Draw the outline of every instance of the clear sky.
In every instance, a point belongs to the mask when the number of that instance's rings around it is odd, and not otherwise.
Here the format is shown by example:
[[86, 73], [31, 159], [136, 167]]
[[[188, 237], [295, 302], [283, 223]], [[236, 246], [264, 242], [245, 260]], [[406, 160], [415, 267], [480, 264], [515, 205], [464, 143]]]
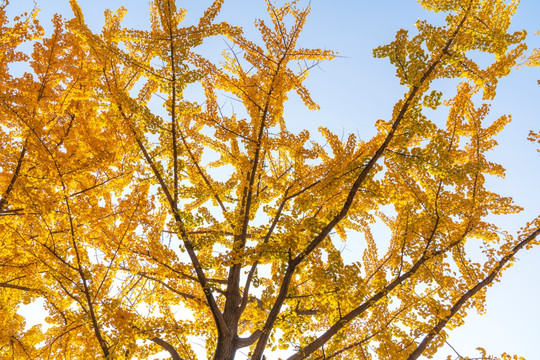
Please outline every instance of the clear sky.
[[[312, 11], [301, 38], [301, 46], [331, 49], [339, 52], [340, 58], [321, 65], [311, 73], [307, 85], [313, 97], [321, 105], [321, 111], [313, 112], [304, 109], [294, 97], [285, 113], [286, 120], [293, 129], [315, 129], [319, 126], [326, 126], [339, 133], [347, 134], [353, 131], [365, 140], [374, 134], [374, 122], [378, 119], [389, 119], [393, 105], [405, 92], [394, 75], [394, 70], [388, 61], [372, 58], [372, 48], [393, 41], [394, 33], [402, 27], [413, 31], [415, 20], [422, 19], [441, 20], [441, 16], [427, 13], [413, 0], [311, 0]], [[505, 351], [523, 356], [528, 360], [540, 359], [540, 317], [540, 247], [518, 255], [519, 261], [503, 275], [502, 281], [488, 290], [487, 313], [482, 316], [471, 313], [466, 324], [452, 333], [449, 342], [462, 356], [479, 356], [475, 349], [478, 345], [486, 348], [488, 353], [498, 355]], [[500, 147], [490, 153], [490, 158], [502, 164], [508, 171], [505, 179], [490, 179], [489, 183], [494, 191], [513, 197], [516, 203], [524, 207], [525, 211], [520, 214], [496, 219], [499, 225], [513, 234], [523, 225], [540, 214], [540, 155], [533, 144], [525, 141], [529, 130], [540, 130], [540, 86], [536, 83], [540, 76], [540, 69], [520, 68], [500, 82], [497, 98], [493, 101], [489, 119], [493, 120], [504, 114], [512, 114], [513, 120], [498, 138]], [[127, 6], [126, 25], [131, 27], [147, 26], [147, 1], [135, 0], [79, 0], [87, 21], [97, 31], [103, 23], [103, 9]], [[252, 20], [265, 14], [264, 0], [226, 0], [220, 17], [232, 24], [244, 26], [249, 38], [256, 38]], [[540, 29], [540, 0], [522, 0], [512, 26], [514, 30], [527, 29], [530, 48], [540, 47], [540, 37], [533, 33]], [[67, 0], [36, 0], [41, 9], [40, 18], [44, 26], [57, 11], [68, 18], [72, 16]], [[196, 21], [211, 0], [185, 0], [177, 3], [190, 11], [187, 21]], [[33, 8], [33, 0], [12, 0], [9, 10], [14, 14]], [[206, 51], [215, 51], [216, 56], [227, 47], [222, 39], [213, 41]], [[442, 359], [456, 354], [447, 347], [435, 358]], [[450, 91], [444, 97], [450, 98], [455, 92], [449, 87]]]

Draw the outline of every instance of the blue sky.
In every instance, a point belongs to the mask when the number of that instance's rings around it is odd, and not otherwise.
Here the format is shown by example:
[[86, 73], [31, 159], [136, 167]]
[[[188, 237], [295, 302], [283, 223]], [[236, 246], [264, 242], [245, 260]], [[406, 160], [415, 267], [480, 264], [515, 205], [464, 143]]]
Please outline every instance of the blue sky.
[[[441, 14], [428, 14], [413, 0], [311, 0], [312, 11], [301, 38], [301, 46], [331, 49], [339, 52], [340, 57], [313, 70], [307, 83], [313, 97], [322, 109], [317, 112], [307, 111], [294, 96], [285, 113], [286, 120], [295, 128], [315, 129], [319, 126], [326, 126], [339, 133], [356, 133], [366, 140], [374, 133], [374, 122], [378, 119], [388, 119], [394, 103], [400, 98], [405, 90], [394, 76], [394, 68], [385, 60], [373, 59], [372, 48], [392, 41], [396, 31], [401, 28], [413, 30], [416, 20], [425, 18], [441, 22]], [[463, 356], [477, 356], [476, 346], [485, 347], [491, 355], [506, 352], [519, 354], [527, 359], [535, 359], [539, 357], [540, 321], [540, 247], [519, 255], [519, 261], [503, 275], [502, 281], [488, 290], [487, 314], [481, 316], [471, 313], [466, 324], [452, 333], [449, 342]], [[540, 77], [539, 69], [521, 67], [500, 82], [497, 96], [493, 102], [489, 119], [494, 120], [504, 114], [512, 114], [513, 120], [498, 138], [500, 147], [490, 153], [490, 158], [502, 164], [507, 170], [507, 178], [488, 180], [494, 191], [513, 197], [516, 203], [526, 208], [521, 214], [496, 218], [498, 225], [514, 234], [523, 224], [540, 214], [540, 157], [534, 144], [525, 141], [529, 130], [540, 130], [540, 88], [536, 82]], [[126, 25], [136, 27], [147, 24], [147, 1], [133, 0], [79, 0], [87, 21], [97, 31], [103, 22], [103, 9], [127, 6]], [[226, 0], [220, 17], [232, 24], [244, 26], [249, 38], [256, 38], [252, 20], [265, 14], [264, 0]], [[533, 33], [540, 29], [540, 0], [522, 0], [512, 26], [514, 30], [527, 29], [530, 48], [540, 47], [540, 37]], [[45, 26], [53, 13], [58, 12], [69, 18], [71, 14], [67, 0], [36, 0], [41, 10], [39, 17]], [[179, 1], [179, 5], [189, 10], [188, 21], [195, 21], [212, 1], [206, 0]], [[32, 0], [12, 0], [9, 10], [14, 14], [29, 10], [33, 5]], [[435, 358], [444, 360], [447, 355], [456, 355], [448, 347]], [[217, 51], [225, 50], [226, 45], [220, 40], [212, 43]], [[454, 91], [450, 85], [446, 98], [451, 97]]]

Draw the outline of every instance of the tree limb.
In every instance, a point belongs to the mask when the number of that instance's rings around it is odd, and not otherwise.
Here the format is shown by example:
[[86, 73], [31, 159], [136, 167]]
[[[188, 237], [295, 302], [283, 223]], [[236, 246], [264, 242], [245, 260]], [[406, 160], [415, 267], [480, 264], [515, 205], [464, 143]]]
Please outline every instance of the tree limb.
[[419, 358], [434, 338], [443, 330], [446, 325], [461, 308], [465, 305], [467, 301], [475, 295], [481, 290], [493, 282], [507, 263], [514, 259], [516, 254], [536, 238], [540, 233], [540, 228], [539, 227], [517, 244], [507, 255], [503, 257], [486, 277], [475, 286], [462, 295], [452, 307], [449, 313], [435, 325], [435, 326], [426, 336], [413, 352], [409, 356], [407, 360], [415, 360]]
[[176, 350], [171, 344], [164, 340], [160, 338], [156, 337], [149, 339], [150, 340], [163, 348], [167, 351], [168, 351], [171, 356], [172, 360], [184, 360], [184, 359], [180, 357], [180, 356]]

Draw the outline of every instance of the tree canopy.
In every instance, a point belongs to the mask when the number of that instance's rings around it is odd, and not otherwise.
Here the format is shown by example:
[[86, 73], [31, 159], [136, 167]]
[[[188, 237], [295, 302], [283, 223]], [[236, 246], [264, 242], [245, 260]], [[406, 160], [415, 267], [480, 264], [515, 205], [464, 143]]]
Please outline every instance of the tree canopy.
[[[174, 360], [201, 358], [196, 343], [202, 342], [209, 358], [231, 360], [240, 349], [254, 360], [284, 356], [289, 359], [416, 359], [437, 354], [451, 330], [463, 324], [468, 311], [485, 309], [486, 291], [515, 260], [517, 252], [539, 245], [540, 217], [530, 219], [517, 234], [507, 233], [489, 215], [518, 213], [521, 208], [485, 184], [488, 176], [504, 177], [504, 168], [485, 155], [498, 144], [494, 138], [512, 119], [507, 115], [494, 120], [489, 117], [489, 103], [495, 98], [498, 82], [524, 61], [526, 32], [508, 30], [519, 1], [491, 0], [418, 0], [426, 10], [445, 13], [445, 25], [418, 20], [415, 32], [398, 30], [394, 41], [374, 49], [373, 55], [394, 64], [396, 78], [405, 90], [388, 119], [374, 121], [375, 136], [339, 135], [322, 126], [315, 135], [306, 130], [293, 131], [284, 111], [288, 98], [296, 94], [310, 110], [319, 108], [304, 82], [313, 68], [338, 56], [334, 51], [301, 47], [299, 39], [311, 7], [298, 1], [280, 4], [267, 0], [268, 20], [256, 20], [261, 40], [247, 38], [242, 29], [218, 18], [224, 0], [215, 0], [194, 25], [182, 25], [187, 13], [172, 0], [153, 0], [150, 5], [150, 27], [134, 29], [123, 27], [124, 8], [105, 12], [105, 26], [99, 34], [89, 27], [76, 0], [70, 0], [74, 18], [53, 17], [54, 32], [45, 35], [34, 10], [12, 19], [6, 15], [7, 0], [0, 7], [0, 312], [0, 357], [8, 359], [145, 359], [164, 352]], [[47, 316], [44, 323], [27, 328], [19, 307], [39, 299], [44, 302]], [[226, 37], [228, 46], [219, 63], [198, 50], [210, 37]], [[340, 246], [349, 242], [361, 243], [364, 251], [345, 261]], [[455, 93], [443, 93], [435, 84], [457, 79]], [[388, 227], [390, 236], [381, 240], [373, 230], [378, 223]], [[220, 105], [223, 98], [235, 100], [232, 112]], [[538, 65], [538, 51], [529, 56], [528, 65]], [[528, 140], [539, 142], [538, 129], [532, 129]], [[24, 74], [14, 74], [14, 64], [25, 65]], [[489, 54], [491, 62], [479, 61], [479, 54]], [[434, 112], [444, 114], [444, 121], [431, 118]], [[32, 52], [21, 49], [30, 43]]]

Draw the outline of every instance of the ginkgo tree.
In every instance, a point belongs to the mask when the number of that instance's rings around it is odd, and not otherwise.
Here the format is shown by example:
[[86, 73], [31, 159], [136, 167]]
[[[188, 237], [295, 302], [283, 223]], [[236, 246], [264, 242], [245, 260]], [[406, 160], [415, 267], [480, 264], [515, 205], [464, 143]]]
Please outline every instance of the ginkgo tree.
[[[375, 121], [376, 135], [369, 139], [353, 135], [344, 138], [322, 127], [317, 135], [289, 130], [284, 108], [290, 94], [295, 92], [309, 109], [318, 109], [304, 83], [313, 66], [336, 57], [332, 51], [299, 47], [298, 40], [310, 9], [295, 1], [281, 5], [267, 1], [269, 21], [256, 20], [262, 41], [247, 39], [241, 28], [216, 20], [224, 0], [215, 0], [195, 25], [181, 25], [187, 13], [172, 0], [151, 1], [149, 28], [128, 30], [121, 23], [127, 10], [107, 11], [102, 33], [92, 32], [76, 0], [71, 0], [73, 19], [53, 18], [54, 32], [46, 37], [33, 11], [11, 20], [6, 16], [7, 1], [0, 7], [0, 134], [2, 146], [0, 160], [0, 357], [8, 359], [145, 359], [165, 353], [174, 360], [198, 358], [195, 342], [203, 341], [209, 358], [231, 360], [240, 349], [254, 360], [269, 358], [278, 347], [292, 359], [414, 359], [435, 354], [445, 342], [448, 330], [462, 325], [469, 308], [484, 309], [486, 290], [515, 259], [517, 252], [539, 244], [540, 218], [531, 219], [515, 237], [499, 230], [488, 215], [520, 212], [511, 200], [486, 188], [486, 175], [503, 176], [504, 168], [485, 157], [510, 117], [490, 121], [488, 101], [494, 99], [499, 78], [507, 76], [525, 55], [525, 32], [508, 32], [518, 2], [499, 0], [419, 0], [425, 9], [446, 14], [444, 26], [418, 20], [415, 34], [400, 29], [393, 42], [373, 50], [376, 57], [388, 59], [396, 68], [396, 77], [406, 90], [389, 119]], [[197, 51], [206, 38], [224, 36], [231, 46], [219, 64]], [[43, 301], [48, 315], [43, 324], [27, 328], [18, 307], [39, 299]], [[353, 240], [365, 244], [365, 252], [352, 262], [344, 261], [339, 245]], [[434, 81], [459, 79], [455, 96], [447, 96], [433, 87]], [[241, 104], [239, 111], [226, 113], [219, 103], [224, 94]], [[377, 239], [372, 226], [383, 223], [390, 229], [390, 238]], [[478, 52], [493, 54], [493, 61], [486, 66], [474, 60]], [[9, 64], [22, 63], [29, 67], [23, 75], [13, 75]], [[189, 86], [199, 86], [205, 100], [187, 96]], [[428, 118], [434, 109], [447, 114], [445, 123]], [[19, 49], [24, 42], [34, 45], [30, 55]], [[483, 249], [478, 258], [473, 247]]]

